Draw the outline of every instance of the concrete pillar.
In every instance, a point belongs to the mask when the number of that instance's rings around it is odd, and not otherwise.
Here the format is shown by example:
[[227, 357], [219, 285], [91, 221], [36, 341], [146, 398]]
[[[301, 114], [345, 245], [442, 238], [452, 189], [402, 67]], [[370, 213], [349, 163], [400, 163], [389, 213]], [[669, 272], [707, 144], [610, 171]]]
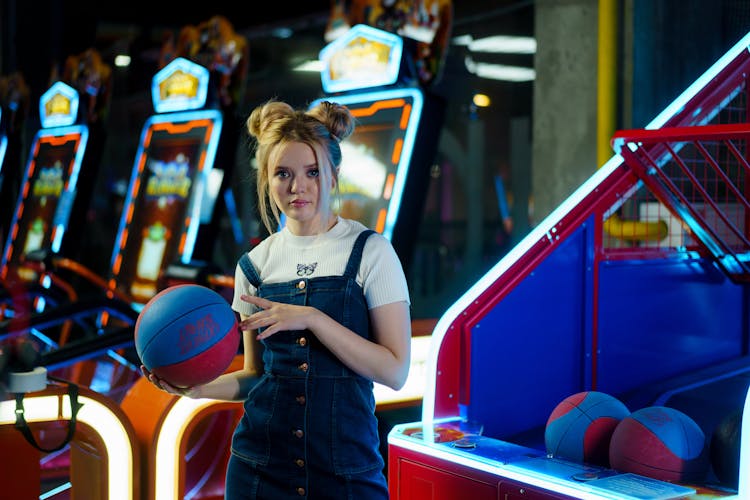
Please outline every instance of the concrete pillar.
[[537, 39], [537, 52], [535, 58], [536, 81], [534, 86], [532, 161], [532, 191], [534, 195], [532, 221], [535, 225], [550, 213], [597, 169], [597, 106], [598, 0], [536, 0], [535, 35]]

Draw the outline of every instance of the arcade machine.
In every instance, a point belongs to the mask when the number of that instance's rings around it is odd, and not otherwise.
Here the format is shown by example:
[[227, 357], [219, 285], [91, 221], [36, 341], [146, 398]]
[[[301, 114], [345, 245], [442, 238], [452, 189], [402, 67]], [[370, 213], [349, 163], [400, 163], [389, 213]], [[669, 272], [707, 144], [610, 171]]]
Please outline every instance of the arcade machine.
[[[339, 174], [339, 210], [342, 216], [355, 219], [382, 234], [391, 241], [407, 274], [417, 233], [414, 229], [420, 222], [429, 181], [429, 170], [434, 161], [446, 103], [431, 90], [442, 64], [447, 36], [451, 23], [451, 3], [432, 2], [431, 16], [419, 16], [414, 3], [402, 14], [380, 12], [366, 7], [367, 2], [353, 2], [348, 11], [343, 2], [333, 2], [326, 34], [327, 45], [320, 52], [323, 97], [311, 102], [312, 107], [324, 99], [346, 105], [358, 121], [354, 134], [341, 144], [343, 159]], [[423, 381], [423, 366], [432, 320], [417, 319], [413, 323], [412, 367], [405, 388], [395, 391], [376, 384], [376, 400], [380, 409], [400, 405], [412, 406], [419, 403]], [[408, 37], [418, 31], [417, 26], [423, 29], [422, 43]], [[427, 58], [419, 44], [434, 48]], [[432, 72], [424, 71], [431, 66]]]
[[[14, 299], [11, 309], [2, 311], [11, 318], [3, 323], [3, 343], [0, 347], [3, 355], [11, 354], [11, 360], [4, 359], [0, 371], [3, 381], [2, 388], [16, 397], [0, 400], [0, 438], [5, 449], [14, 449], [12, 454], [5, 453], [1, 460], [3, 494], [13, 498], [39, 497], [46, 483], [58, 485], [60, 451], [72, 444], [72, 454], [78, 457], [76, 471], [71, 473], [79, 485], [79, 492], [86, 490], [96, 498], [132, 498], [134, 479], [134, 448], [129, 437], [133, 429], [113, 402], [87, 388], [48, 382], [46, 368], [31, 365], [35, 358], [27, 349], [23, 355], [18, 345], [38, 345], [28, 341], [30, 331], [46, 347], [58, 347], [58, 339], [52, 339], [35, 329], [24, 328], [15, 338], [8, 326], [19, 326], [15, 321], [21, 314]], [[60, 251], [65, 233], [71, 220], [75, 196], [86, 196], [77, 192], [78, 180], [83, 170], [84, 154], [89, 137], [87, 124], [77, 123], [79, 100], [78, 91], [58, 80], [40, 99], [41, 128], [34, 138], [21, 185], [21, 191], [2, 256], [0, 274], [5, 285], [12, 287], [13, 299], [30, 294], [36, 281], [43, 287], [50, 284], [33, 269], [24, 264], [30, 252], [46, 248], [54, 252]], [[76, 416], [80, 425], [74, 436]], [[49, 293], [41, 292], [38, 298], [49, 297]], [[41, 424], [47, 432], [36, 432]], [[89, 407], [80, 412], [79, 404]], [[111, 478], [108, 485], [103, 478]]]
[[[141, 499], [141, 487], [146, 491], [153, 491], [158, 478], [173, 478], [157, 469], [149, 452], [162, 435], [179, 429], [171, 426], [161, 429], [162, 413], [169, 413], [170, 402], [151, 393], [147, 402], [150, 411], [132, 410], [144, 401], [139, 396], [151, 384], [139, 377], [132, 383], [133, 374], [139, 374], [132, 347], [132, 330], [138, 310], [162, 288], [163, 271], [173, 262], [190, 264], [202, 225], [211, 223], [216, 195], [223, 176], [212, 175], [223, 124], [222, 113], [209, 102], [209, 69], [182, 57], [175, 57], [154, 76], [151, 93], [156, 113], [144, 124], [111, 260], [111, 271], [108, 279], [93, 280], [106, 291], [93, 299], [68, 303], [26, 319], [33, 328], [80, 315], [95, 315], [100, 333], [97, 337], [80, 339], [41, 356], [41, 365], [53, 373], [71, 366], [84, 367], [73, 380], [100, 396], [119, 403], [118, 416], [128, 420], [128, 452], [136, 456], [130, 462], [129, 472], [141, 481], [139, 486], [130, 481], [128, 492]], [[180, 482], [167, 481], [170, 485], [198, 491], [206, 486], [207, 475], [216, 468], [213, 457], [224, 452], [213, 442], [194, 438], [210, 423], [214, 437], [220, 428], [230, 429], [236, 415], [222, 407], [210, 407], [205, 422], [193, 422], [179, 434], [187, 439], [172, 448], [179, 463], [191, 474]], [[142, 458], [138, 452], [142, 440], [147, 447]], [[218, 286], [227, 286], [218, 277]], [[179, 470], [181, 466], [176, 465], [169, 470]]]
[[[392, 243], [406, 271], [409, 265], [416, 235], [414, 228], [419, 224], [429, 180], [429, 168], [433, 164], [444, 117], [445, 101], [431, 90], [438, 77], [438, 70], [442, 68], [445, 47], [450, 29], [452, 8], [450, 2], [416, 2], [412, 5], [398, 7], [404, 12], [387, 12], [376, 9], [380, 2], [357, 1], [352, 3], [348, 13], [342, 2], [333, 2], [326, 38], [329, 42], [320, 53], [319, 58], [323, 64], [321, 79], [324, 96], [310, 104], [315, 106], [321, 99], [345, 104], [357, 120], [357, 127], [351, 138], [342, 144], [343, 161], [340, 172], [341, 214], [357, 220], [387, 237]], [[431, 48], [426, 57], [424, 45]], [[428, 10], [425, 3], [432, 4]]]
[[[389, 434], [389, 490], [393, 499], [507, 498], [520, 499], [587, 499], [750, 498], [750, 359], [748, 349], [748, 286], [750, 282], [747, 185], [749, 132], [747, 106], [750, 34], [741, 40], [643, 130], [619, 131], [612, 140], [616, 154], [479, 280], [440, 318], [433, 334], [421, 421], [397, 425]], [[598, 463], [554, 451], [549, 445], [547, 432], [556, 406], [574, 394], [597, 391], [619, 399], [631, 413], [619, 419], [604, 441], [606, 460]], [[636, 224], [666, 224], [661, 240], [634, 242], [604, 226], [611, 215]], [[662, 409], [681, 412], [684, 418], [633, 422], [636, 415]], [[622, 432], [631, 437], [630, 448], [612, 437]], [[583, 447], [583, 427], [577, 427], [578, 445]], [[689, 448], [684, 438], [690, 428], [694, 438]]]
[[78, 122], [79, 95], [76, 90], [62, 81], [57, 81], [41, 96], [39, 108], [41, 127], [33, 139], [30, 156], [21, 182], [21, 187], [0, 260], [0, 278], [8, 287], [20, 283], [35, 283], [40, 277], [36, 272], [24, 266], [25, 256], [30, 252], [43, 249], [59, 252], [67, 229], [77, 193], [77, 185], [89, 135], [88, 125]]
[[[224, 131], [224, 121], [236, 119], [234, 112], [243, 83], [247, 54], [246, 41], [231, 31], [228, 22], [219, 15], [195, 27], [189, 26], [181, 31], [174, 51], [185, 56], [173, 59], [154, 78], [153, 92], [156, 115], [145, 125], [124, 212], [119, 239], [112, 257], [112, 286], [130, 294], [138, 301], [145, 302], [164, 287], [194, 281], [214, 288], [221, 293], [233, 290], [233, 276], [222, 275], [210, 261], [219, 226], [219, 214], [233, 218], [230, 184], [238, 129], [234, 123]], [[125, 394], [120, 406], [134, 423], [137, 439], [144, 449], [156, 450], [143, 455], [141, 471], [143, 498], [221, 498], [231, 434], [242, 412], [241, 405], [218, 401], [181, 398], [157, 390], [142, 377]], [[242, 356], [238, 355], [230, 370], [241, 367]], [[160, 99], [171, 106], [163, 108]]]
[[203, 221], [210, 220], [211, 210], [212, 169], [222, 125], [222, 115], [217, 109], [205, 108], [208, 86], [208, 69], [183, 58], [176, 58], [154, 76], [152, 87], [152, 97], [156, 113], [144, 125], [111, 261], [111, 285], [132, 296], [136, 302], [144, 303], [156, 294], [159, 288], [160, 271], [170, 262], [179, 260], [186, 263], [191, 260], [199, 227]]
[[[34, 139], [15, 203], [4, 250], [0, 276], [4, 284], [2, 317], [16, 317], [32, 311], [38, 312], [63, 301], [71, 301], [76, 299], [75, 282], [62, 280], [44, 271], [34, 260], [49, 256], [78, 258], [82, 249], [82, 233], [87, 217], [105, 138], [103, 119], [109, 104], [110, 70], [96, 50], [90, 49], [82, 54], [66, 57], [64, 72], [53, 68], [52, 81], [56, 82], [40, 99], [40, 119], [42, 127]], [[24, 114], [24, 84], [21, 75], [14, 75], [3, 83], [3, 96], [12, 114], [6, 124], [14, 135], [13, 150], [20, 144], [19, 120]], [[49, 346], [57, 345], [69, 330], [69, 322], [58, 334], [47, 336], [34, 332]], [[11, 175], [7, 186], [2, 186], [2, 195], [10, 197], [16, 181]], [[18, 152], [11, 154], [18, 160]]]

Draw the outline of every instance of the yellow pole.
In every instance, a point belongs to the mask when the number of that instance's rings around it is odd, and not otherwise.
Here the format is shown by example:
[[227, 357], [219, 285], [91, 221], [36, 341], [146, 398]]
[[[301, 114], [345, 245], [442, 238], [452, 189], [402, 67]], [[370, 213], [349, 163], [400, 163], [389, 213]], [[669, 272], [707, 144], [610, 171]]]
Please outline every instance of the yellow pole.
[[[597, 105], [597, 161], [599, 166], [605, 164], [613, 154], [610, 144], [610, 140], [616, 130], [616, 101], [617, 89], [615, 77], [617, 73], [617, 0], [599, 0], [598, 29]], [[666, 237], [668, 229], [664, 221], [650, 222], [627, 221], [622, 219], [616, 214], [612, 214], [604, 223], [604, 229], [608, 234], [623, 240], [636, 241], [641, 240], [658, 241]]]

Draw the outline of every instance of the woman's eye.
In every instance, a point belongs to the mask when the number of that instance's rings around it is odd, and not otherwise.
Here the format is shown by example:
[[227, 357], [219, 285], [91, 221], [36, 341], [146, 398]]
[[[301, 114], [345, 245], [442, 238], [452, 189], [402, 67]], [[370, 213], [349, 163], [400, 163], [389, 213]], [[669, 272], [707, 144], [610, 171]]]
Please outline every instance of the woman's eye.
[[276, 172], [276, 176], [282, 178], [287, 178], [289, 175], [290, 174], [286, 171], [284, 170], [280, 170]]
[[317, 177], [320, 175], [319, 170], [319, 169], [315, 168], [317, 169], [312, 169], [308, 171], [308, 175], [312, 177]]

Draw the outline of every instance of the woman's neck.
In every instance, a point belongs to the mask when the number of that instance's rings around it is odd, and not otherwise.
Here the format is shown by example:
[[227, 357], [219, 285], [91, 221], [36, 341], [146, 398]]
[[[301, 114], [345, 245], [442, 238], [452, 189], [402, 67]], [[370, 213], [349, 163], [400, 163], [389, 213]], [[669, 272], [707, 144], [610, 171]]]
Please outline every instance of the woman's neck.
[[287, 218], [286, 226], [293, 235], [298, 236], [312, 236], [326, 233], [334, 227], [338, 221], [338, 217], [334, 214], [329, 214], [325, 219], [317, 219], [305, 222], [298, 222]]

